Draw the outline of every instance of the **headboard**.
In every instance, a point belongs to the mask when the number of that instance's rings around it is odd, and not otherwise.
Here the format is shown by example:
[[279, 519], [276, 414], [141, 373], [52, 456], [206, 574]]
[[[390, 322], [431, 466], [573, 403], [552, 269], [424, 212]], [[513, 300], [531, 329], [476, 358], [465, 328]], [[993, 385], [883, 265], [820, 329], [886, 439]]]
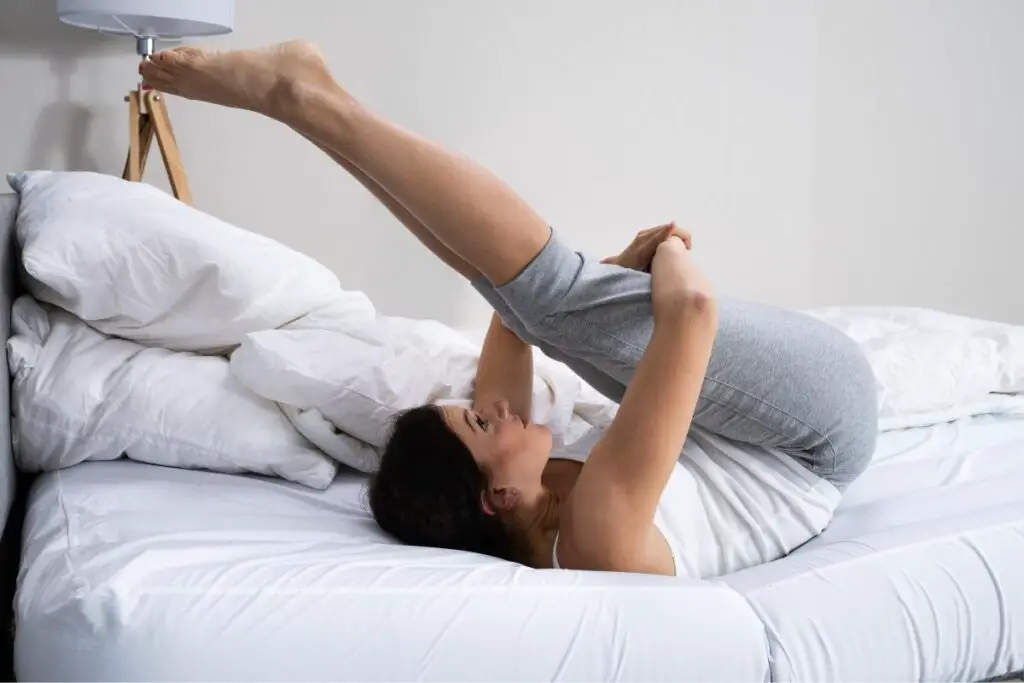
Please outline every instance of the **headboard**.
[[10, 376], [7, 368], [6, 351], [6, 342], [10, 333], [11, 306], [14, 296], [17, 269], [15, 263], [14, 234], [14, 223], [18, 204], [16, 194], [0, 194], [0, 279], [0, 333], [4, 346], [2, 376], [0, 388], [0, 530], [5, 526], [14, 500], [16, 481], [16, 471], [12, 454], [11, 441], [10, 398]]
[[16, 195], [0, 193], [0, 330], [2, 334], [4, 367], [0, 371], [2, 385], [0, 389], [0, 528], [3, 532], [0, 538], [0, 627], [3, 631], [0, 641], [0, 675], [4, 676], [3, 680], [15, 680], [13, 670], [13, 606], [20, 555], [21, 527], [24, 519], [26, 479], [18, 476], [12, 454], [10, 400], [10, 380], [6, 357], [6, 342], [10, 333], [11, 305], [16, 292], [17, 274], [14, 225], [18, 202]]

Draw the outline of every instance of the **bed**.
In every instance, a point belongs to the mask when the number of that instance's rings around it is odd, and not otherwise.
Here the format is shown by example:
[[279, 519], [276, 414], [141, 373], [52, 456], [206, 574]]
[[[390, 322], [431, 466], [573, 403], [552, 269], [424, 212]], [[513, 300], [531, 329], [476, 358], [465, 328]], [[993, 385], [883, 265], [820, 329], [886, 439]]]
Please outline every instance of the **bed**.
[[[884, 434], [871, 468], [850, 489], [830, 529], [782, 560], [707, 582], [630, 575], [532, 570], [479, 556], [397, 546], [377, 531], [365, 511], [363, 475], [342, 472], [325, 492], [269, 477], [185, 470], [126, 461], [90, 462], [37, 477], [26, 502], [16, 610], [15, 668], [21, 680], [612, 680], [777, 681], [979, 680], [1003, 677], [1024, 667], [1024, 418], [982, 416]], [[0, 196], [0, 218], [9, 217], [12, 198]]]

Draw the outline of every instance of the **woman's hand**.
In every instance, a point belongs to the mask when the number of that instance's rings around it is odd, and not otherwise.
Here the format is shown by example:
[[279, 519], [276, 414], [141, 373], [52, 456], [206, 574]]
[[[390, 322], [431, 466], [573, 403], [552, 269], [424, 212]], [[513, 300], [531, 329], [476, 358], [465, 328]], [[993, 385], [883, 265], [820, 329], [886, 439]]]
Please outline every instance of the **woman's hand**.
[[659, 245], [670, 237], [678, 237], [685, 244], [687, 249], [692, 248], [692, 237], [690, 232], [677, 226], [674, 222], [639, 232], [630, 244], [620, 254], [603, 259], [600, 263], [612, 264], [640, 271], [649, 272], [655, 251]]
[[653, 314], [656, 322], [680, 314], [688, 318], [694, 315], [708, 316], [711, 323], [717, 322], [717, 310], [714, 300], [714, 291], [708, 279], [694, 262], [684, 241], [673, 235], [656, 246], [651, 264], [652, 280], [652, 300]]

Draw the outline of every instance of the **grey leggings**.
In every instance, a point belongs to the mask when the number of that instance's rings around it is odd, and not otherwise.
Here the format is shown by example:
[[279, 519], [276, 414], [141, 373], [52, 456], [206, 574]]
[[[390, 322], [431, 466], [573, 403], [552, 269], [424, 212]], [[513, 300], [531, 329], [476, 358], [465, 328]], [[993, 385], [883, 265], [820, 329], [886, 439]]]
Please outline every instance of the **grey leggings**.
[[[860, 349], [850, 338], [828, 325], [800, 313], [742, 301], [719, 299], [719, 329], [694, 417], [695, 425], [739, 442], [784, 450], [813, 472], [842, 490], [862, 473], [873, 455], [879, 421], [874, 373]], [[595, 262], [567, 247], [553, 230], [549, 242], [531, 263], [510, 282], [496, 289], [483, 278], [474, 282], [474, 287], [487, 299], [509, 329], [553, 359], [563, 362], [609, 399], [620, 402], [653, 331], [650, 274]]]

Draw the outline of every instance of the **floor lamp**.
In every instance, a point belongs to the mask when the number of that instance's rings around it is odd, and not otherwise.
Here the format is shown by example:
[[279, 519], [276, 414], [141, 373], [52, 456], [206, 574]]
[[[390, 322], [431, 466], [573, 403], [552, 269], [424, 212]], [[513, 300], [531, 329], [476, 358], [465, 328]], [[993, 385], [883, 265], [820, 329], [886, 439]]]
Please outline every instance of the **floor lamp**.
[[[156, 41], [226, 34], [234, 29], [234, 0], [57, 0], [57, 10], [60, 20], [68, 24], [112, 34], [134, 36], [138, 57], [148, 59], [154, 52]], [[185, 203], [193, 202], [163, 94], [150, 90], [143, 91], [140, 86], [125, 97], [129, 113], [129, 150], [122, 176], [125, 180], [141, 182], [153, 137], [157, 141], [174, 196]]]

